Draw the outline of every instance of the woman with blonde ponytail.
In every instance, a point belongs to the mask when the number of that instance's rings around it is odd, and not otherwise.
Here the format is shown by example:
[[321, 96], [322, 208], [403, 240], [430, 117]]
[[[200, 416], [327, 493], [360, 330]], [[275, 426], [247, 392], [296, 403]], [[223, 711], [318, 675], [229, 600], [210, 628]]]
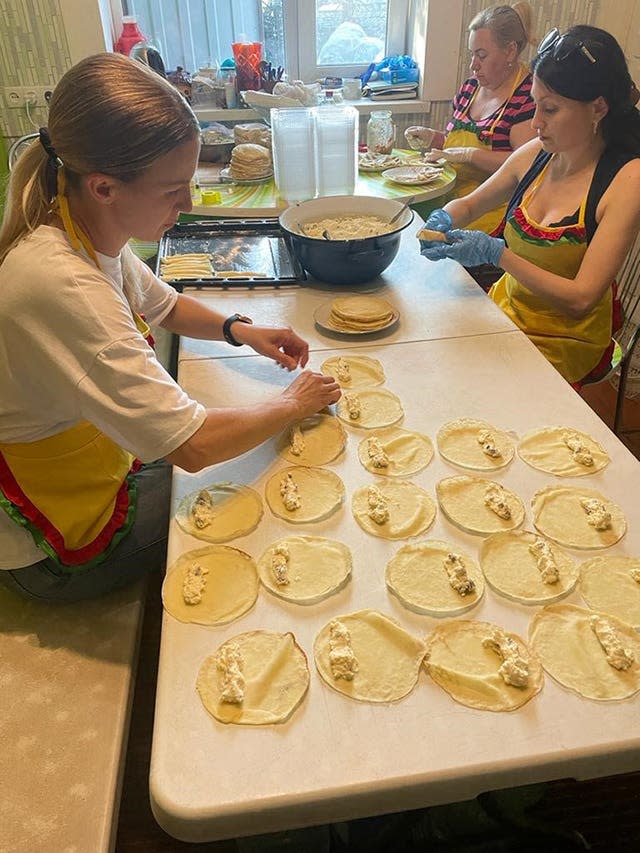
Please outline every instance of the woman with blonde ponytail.
[[127, 245], [131, 237], [156, 242], [191, 206], [190, 183], [199, 155], [199, 126], [195, 115], [177, 90], [143, 64], [115, 53], [85, 58], [65, 74], [52, 94], [48, 126], [19, 158], [11, 174], [0, 238], [0, 581], [24, 595], [64, 602], [93, 597], [128, 583], [164, 564], [172, 463], [192, 472], [247, 451], [299, 419], [313, 414], [339, 398], [340, 388], [332, 378], [305, 370], [273, 401], [257, 405], [207, 409], [187, 394], [160, 365], [151, 346], [148, 322], [178, 334], [248, 346], [290, 371], [307, 364], [309, 346], [290, 329], [259, 326], [236, 314], [228, 318], [161, 282]]

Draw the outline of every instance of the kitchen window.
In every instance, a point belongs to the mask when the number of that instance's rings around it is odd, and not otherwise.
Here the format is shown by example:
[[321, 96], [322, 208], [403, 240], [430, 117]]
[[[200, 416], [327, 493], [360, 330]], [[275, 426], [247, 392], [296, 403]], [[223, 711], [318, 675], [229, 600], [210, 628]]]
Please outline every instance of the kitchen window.
[[245, 37], [250, 41], [263, 41], [265, 58], [275, 66], [281, 65], [286, 69], [289, 79], [302, 79], [307, 82], [328, 75], [355, 76], [386, 55], [406, 52], [407, 25], [410, 0], [122, 0], [122, 14], [135, 15], [141, 30], [159, 49], [168, 70], [181, 66], [191, 73], [202, 67], [218, 64], [232, 55], [231, 43]]

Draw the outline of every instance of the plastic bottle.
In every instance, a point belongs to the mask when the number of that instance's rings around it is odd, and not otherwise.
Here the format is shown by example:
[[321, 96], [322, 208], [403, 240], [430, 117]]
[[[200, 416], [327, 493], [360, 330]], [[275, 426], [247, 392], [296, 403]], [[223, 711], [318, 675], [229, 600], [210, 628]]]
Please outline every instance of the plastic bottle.
[[147, 42], [146, 36], [142, 33], [138, 27], [136, 16], [123, 16], [122, 20], [123, 24], [123, 28], [120, 36], [114, 44], [114, 51], [128, 56], [132, 48], [138, 43]]

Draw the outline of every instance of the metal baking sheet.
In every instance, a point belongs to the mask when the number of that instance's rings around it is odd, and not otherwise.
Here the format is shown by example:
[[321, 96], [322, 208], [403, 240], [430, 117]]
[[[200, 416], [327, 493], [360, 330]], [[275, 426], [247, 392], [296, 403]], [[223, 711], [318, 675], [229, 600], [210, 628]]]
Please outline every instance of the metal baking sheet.
[[247, 220], [234, 220], [204, 221], [178, 224], [165, 234], [160, 242], [155, 273], [160, 274], [160, 261], [162, 257], [193, 253], [211, 253], [213, 269], [228, 270], [240, 275], [167, 281], [179, 291], [191, 288], [274, 287], [295, 286], [306, 279], [306, 274], [292, 253], [285, 234], [277, 219]]

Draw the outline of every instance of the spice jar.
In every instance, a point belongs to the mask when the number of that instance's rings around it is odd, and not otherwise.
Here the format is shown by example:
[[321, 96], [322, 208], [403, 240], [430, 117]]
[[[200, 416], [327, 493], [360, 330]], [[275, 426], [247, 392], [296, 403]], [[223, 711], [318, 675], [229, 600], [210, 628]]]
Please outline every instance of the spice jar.
[[390, 154], [395, 144], [396, 126], [391, 117], [391, 111], [387, 110], [379, 110], [371, 113], [367, 126], [367, 147], [369, 152], [377, 154]]

